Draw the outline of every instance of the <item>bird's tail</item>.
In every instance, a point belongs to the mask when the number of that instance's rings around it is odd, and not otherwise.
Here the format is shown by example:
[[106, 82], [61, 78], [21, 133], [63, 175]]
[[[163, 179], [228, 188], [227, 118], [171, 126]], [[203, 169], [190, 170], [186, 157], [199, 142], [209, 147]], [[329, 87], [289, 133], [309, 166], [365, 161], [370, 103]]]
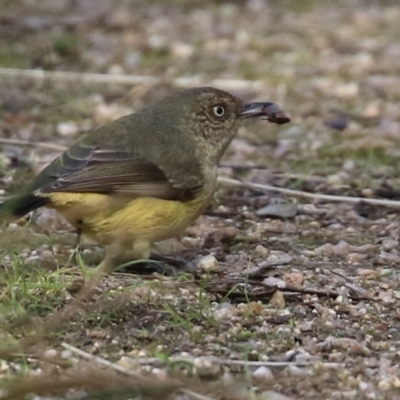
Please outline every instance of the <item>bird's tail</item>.
[[50, 201], [48, 198], [35, 195], [34, 193], [29, 193], [7, 200], [0, 204], [0, 221], [4, 219], [15, 217], [21, 217], [30, 212], [49, 203]]

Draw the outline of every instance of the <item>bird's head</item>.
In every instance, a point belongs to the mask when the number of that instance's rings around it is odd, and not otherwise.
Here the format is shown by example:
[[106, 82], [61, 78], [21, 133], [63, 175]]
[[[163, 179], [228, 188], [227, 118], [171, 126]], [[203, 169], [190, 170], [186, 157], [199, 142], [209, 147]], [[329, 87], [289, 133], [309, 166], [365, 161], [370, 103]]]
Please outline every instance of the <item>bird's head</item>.
[[200, 87], [175, 92], [162, 100], [163, 108], [168, 108], [173, 116], [182, 132], [191, 136], [199, 144], [199, 148], [204, 150], [217, 161], [222, 155], [228, 145], [237, 132], [244, 119], [255, 117], [263, 116], [272, 122], [279, 123], [284, 123], [289, 121], [285, 114], [273, 103], [266, 102], [250, 103], [245, 103], [240, 99], [229, 93], [212, 87]]

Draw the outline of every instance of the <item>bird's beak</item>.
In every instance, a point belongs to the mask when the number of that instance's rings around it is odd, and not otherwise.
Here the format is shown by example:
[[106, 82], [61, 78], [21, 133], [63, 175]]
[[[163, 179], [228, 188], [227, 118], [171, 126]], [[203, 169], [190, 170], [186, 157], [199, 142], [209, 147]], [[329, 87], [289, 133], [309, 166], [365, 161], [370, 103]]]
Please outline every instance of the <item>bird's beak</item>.
[[291, 121], [290, 120], [277, 104], [269, 102], [256, 102], [244, 104], [244, 110], [240, 114], [241, 117], [246, 118], [250, 118], [254, 117], [265, 116], [268, 121], [278, 124], [284, 124]]

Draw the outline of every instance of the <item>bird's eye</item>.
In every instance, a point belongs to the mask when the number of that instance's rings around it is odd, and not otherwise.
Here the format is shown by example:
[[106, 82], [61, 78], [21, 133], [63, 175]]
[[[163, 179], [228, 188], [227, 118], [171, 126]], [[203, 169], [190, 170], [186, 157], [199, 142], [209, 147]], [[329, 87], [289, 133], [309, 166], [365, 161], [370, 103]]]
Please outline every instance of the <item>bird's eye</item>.
[[218, 106], [214, 106], [213, 108], [213, 112], [216, 117], [222, 117], [225, 113], [225, 108], [223, 106], [219, 105]]

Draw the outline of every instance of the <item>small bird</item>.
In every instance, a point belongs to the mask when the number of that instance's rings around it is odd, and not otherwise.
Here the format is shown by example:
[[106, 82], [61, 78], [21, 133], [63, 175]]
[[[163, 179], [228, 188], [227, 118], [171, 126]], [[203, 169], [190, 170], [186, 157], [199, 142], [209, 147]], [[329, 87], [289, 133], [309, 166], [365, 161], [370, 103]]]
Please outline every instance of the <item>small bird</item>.
[[114, 250], [107, 253], [115, 266], [124, 259], [149, 259], [151, 244], [181, 234], [200, 215], [210, 202], [216, 188], [218, 163], [228, 145], [237, 132], [243, 120], [250, 117], [265, 116], [269, 121], [281, 124], [290, 121], [275, 103], [246, 103], [224, 91], [209, 87], [200, 87], [175, 92], [153, 105], [118, 119], [93, 131], [73, 145], [40, 172], [24, 193], [0, 204], [0, 216], [20, 217], [42, 206], [54, 208], [59, 212], [78, 230], [100, 244]]

